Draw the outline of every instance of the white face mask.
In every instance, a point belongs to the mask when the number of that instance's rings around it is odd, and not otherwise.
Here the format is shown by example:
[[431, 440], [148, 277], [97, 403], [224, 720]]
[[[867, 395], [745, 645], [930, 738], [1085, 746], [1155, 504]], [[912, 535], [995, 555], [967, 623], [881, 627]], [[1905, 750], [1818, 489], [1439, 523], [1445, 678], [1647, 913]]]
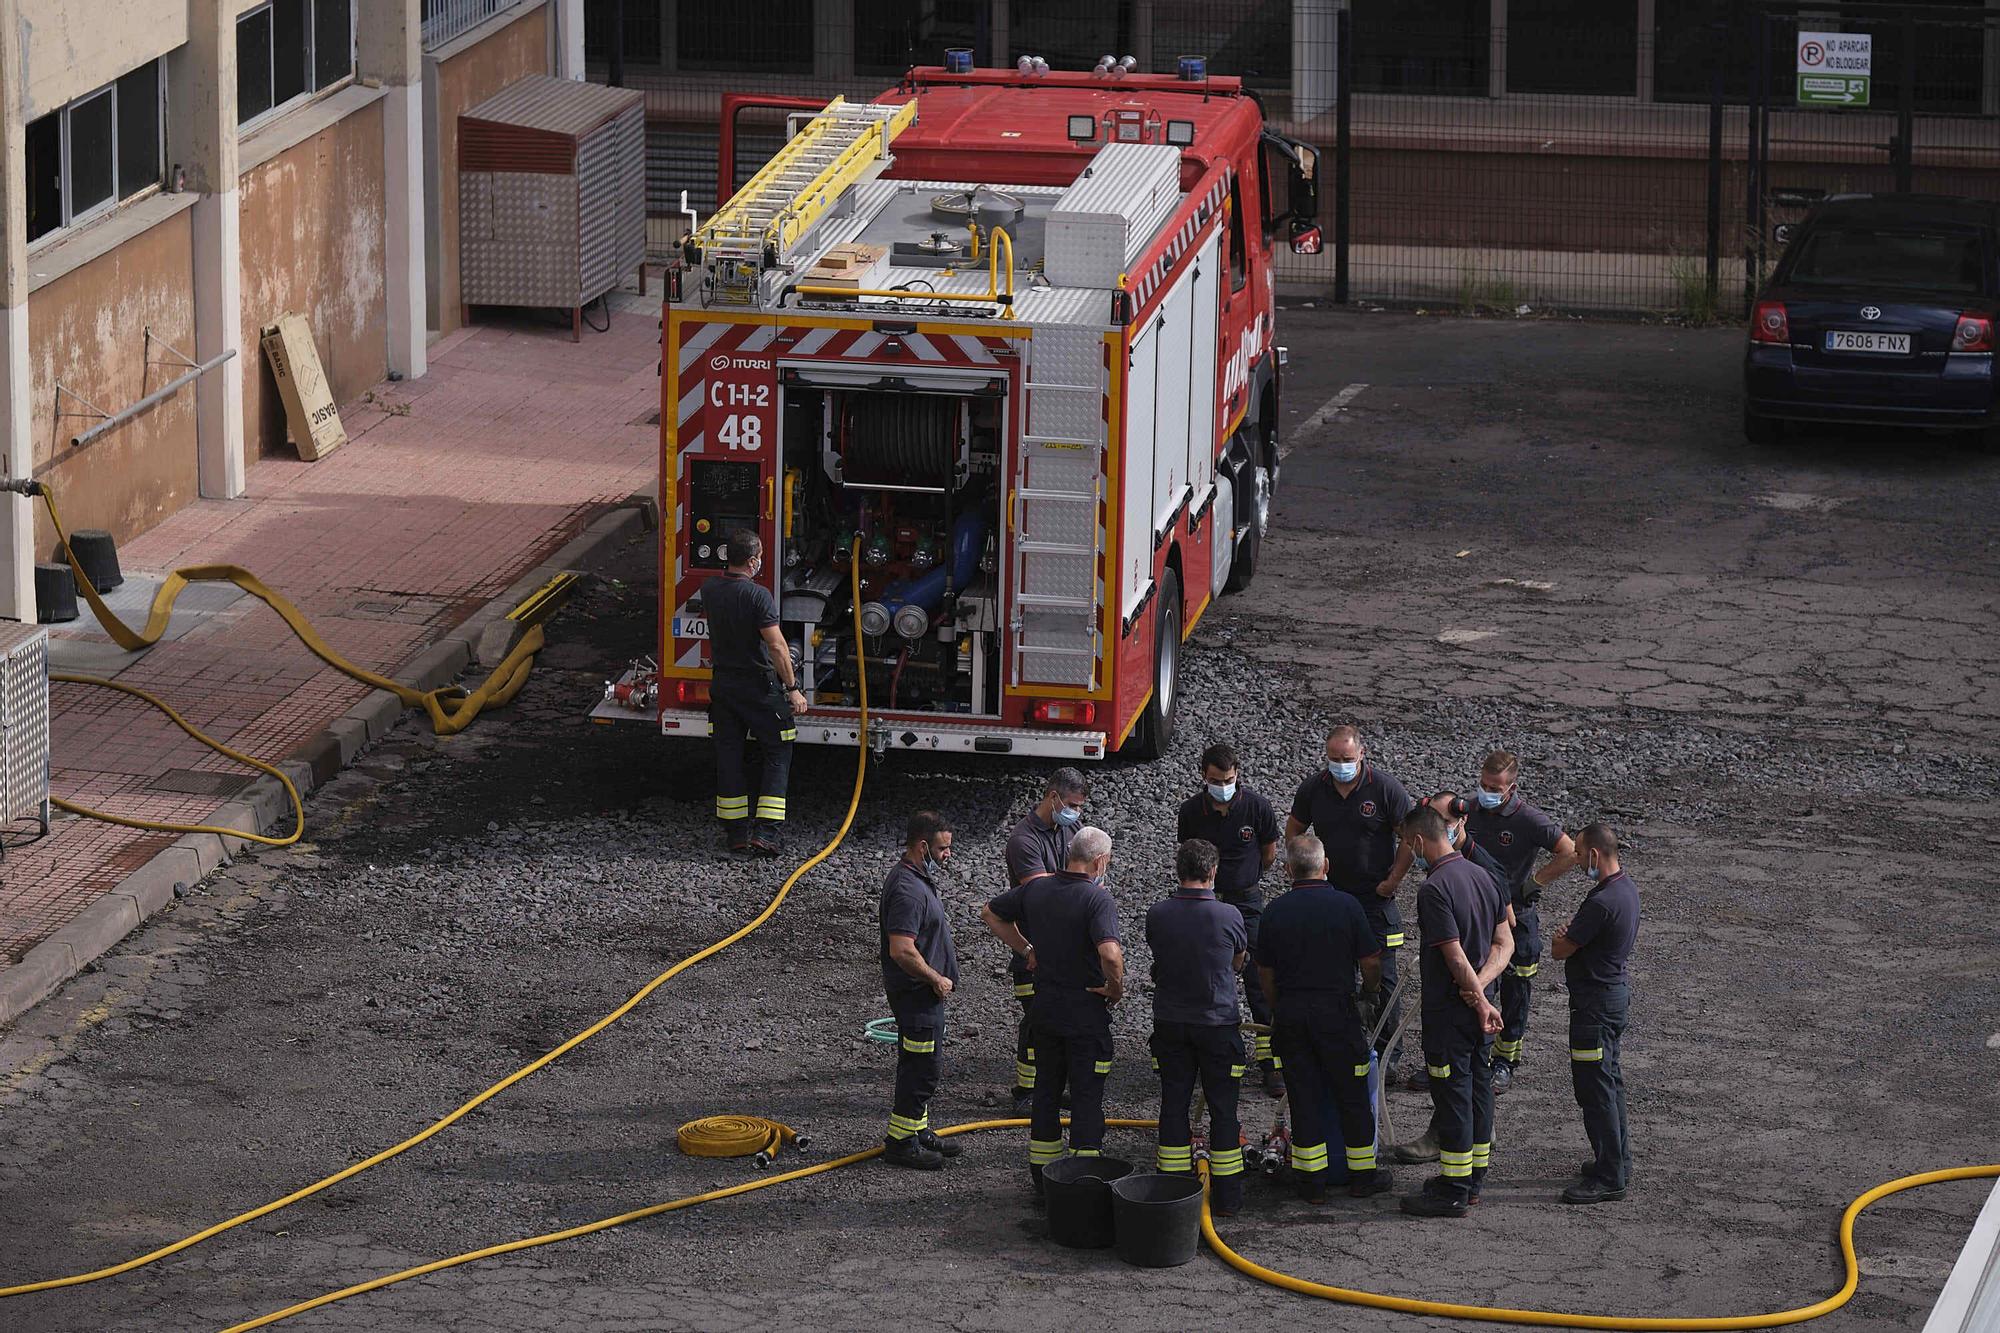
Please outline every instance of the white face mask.
[[1234, 781], [1226, 783], [1206, 783], [1206, 789], [1209, 795], [1215, 800], [1222, 803], [1226, 803], [1233, 799], [1237, 789], [1237, 785]]

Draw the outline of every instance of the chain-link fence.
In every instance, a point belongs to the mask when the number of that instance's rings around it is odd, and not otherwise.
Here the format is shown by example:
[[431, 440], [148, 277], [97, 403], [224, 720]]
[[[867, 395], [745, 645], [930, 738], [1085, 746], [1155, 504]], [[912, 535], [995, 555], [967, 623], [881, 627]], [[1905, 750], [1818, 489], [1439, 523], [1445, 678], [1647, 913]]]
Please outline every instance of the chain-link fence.
[[[655, 247], [666, 251], [682, 229], [681, 191], [702, 217], [714, 206], [720, 109], [725, 92], [872, 97], [912, 64], [939, 64], [946, 47], [969, 47], [985, 67], [1039, 54], [1056, 68], [1090, 68], [1102, 55], [1135, 55], [1141, 69], [1171, 70], [1179, 54], [1205, 54], [1212, 73], [1240, 75], [1259, 95], [1274, 126], [1325, 151], [1324, 223], [1347, 242], [1313, 258], [1280, 254], [1279, 279], [1291, 289], [1331, 292], [1343, 262], [1350, 298], [1466, 310], [1568, 309], [1663, 312], [1698, 320], [1734, 312], [1770, 256], [1769, 228], [1821, 191], [1906, 188], [1989, 197], [2000, 195], [2000, 14], [1980, 0], [1894, 6], [1807, 0], [1335, 0], [767, 0], [731, 7], [677, 0], [586, 0], [590, 76], [647, 91], [650, 201]], [[1866, 105], [1799, 105], [1798, 32], [1864, 33], [1872, 38], [1872, 85]], [[737, 128], [735, 180], [741, 181], [783, 141], [783, 114], [746, 112]]]

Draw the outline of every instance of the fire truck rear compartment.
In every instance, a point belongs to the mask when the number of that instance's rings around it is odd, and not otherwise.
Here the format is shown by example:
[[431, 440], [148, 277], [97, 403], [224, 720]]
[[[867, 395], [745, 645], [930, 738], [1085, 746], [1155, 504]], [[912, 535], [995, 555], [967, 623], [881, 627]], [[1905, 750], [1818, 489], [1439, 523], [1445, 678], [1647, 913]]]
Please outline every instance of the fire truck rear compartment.
[[818, 386], [805, 371], [786, 378], [780, 436], [783, 499], [779, 536], [782, 576], [781, 621], [807, 694], [824, 705], [858, 704], [849, 564], [860, 541], [862, 625], [871, 706], [886, 711], [998, 716], [1002, 629], [997, 541], [1000, 513], [1000, 456], [1005, 424], [1005, 379], [996, 377], [973, 388], [902, 378], [864, 387]]

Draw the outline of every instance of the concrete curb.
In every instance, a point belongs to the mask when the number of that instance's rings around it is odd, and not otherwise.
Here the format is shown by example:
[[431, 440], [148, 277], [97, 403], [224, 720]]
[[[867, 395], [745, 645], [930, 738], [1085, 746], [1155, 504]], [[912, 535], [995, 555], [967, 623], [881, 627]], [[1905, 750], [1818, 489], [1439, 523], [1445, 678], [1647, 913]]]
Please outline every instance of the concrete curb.
[[[0, 1028], [10, 1023], [45, 998], [215, 869], [247, 842], [214, 834], [187, 834], [159, 852], [14, 964], [0, 968]], [[658, 504], [652, 492], [642, 492], [599, 515], [577, 536], [440, 639], [419, 650], [394, 673], [400, 679], [427, 691], [453, 682], [467, 667], [497, 665], [523, 632], [506, 614], [528, 595], [560, 573], [589, 563], [602, 550], [658, 526]], [[277, 765], [306, 797], [396, 727], [405, 711], [395, 696], [375, 690]], [[263, 775], [202, 822], [218, 827], [257, 833], [290, 818], [290, 803], [278, 781]]]

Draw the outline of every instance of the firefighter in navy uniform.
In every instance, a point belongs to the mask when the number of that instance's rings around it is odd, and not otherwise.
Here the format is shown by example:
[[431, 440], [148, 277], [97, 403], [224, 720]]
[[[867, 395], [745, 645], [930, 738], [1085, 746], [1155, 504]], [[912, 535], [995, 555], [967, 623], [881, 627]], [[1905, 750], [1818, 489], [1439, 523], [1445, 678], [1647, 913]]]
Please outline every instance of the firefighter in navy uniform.
[[1113, 1056], [1110, 1008], [1124, 997], [1124, 968], [1115, 901], [1099, 882], [1111, 860], [1111, 838], [1099, 828], [1082, 828], [1072, 838], [1066, 866], [1055, 874], [1036, 876], [995, 897], [981, 911], [986, 927], [1019, 955], [1034, 954], [1029, 964], [1036, 986], [1030, 1009], [1030, 1039], [1038, 1052], [1028, 1154], [1035, 1197], [1042, 1197], [1042, 1170], [1064, 1156], [1061, 1099], [1066, 1087], [1072, 1095], [1068, 1145], [1071, 1155], [1101, 1156], [1105, 1122], [1102, 1099]]
[[1630, 1182], [1631, 1155], [1620, 1051], [1630, 1000], [1629, 960], [1637, 938], [1640, 910], [1638, 890], [1619, 862], [1617, 837], [1608, 825], [1593, 822], [1576, 837], [1577, 853], [1593, 886], [1570, 921], [1551, 941], [1552, 956], [1565, 963], [1565, 977], [1570, 996], [1570, 1054], [1573, 1085], [1593, 1154], [1578, 1183], [1565, 1189], [1561, 1197], [1565, 1203], [1592, 1204], [1624, 1199]]
[[1364, 1019], [1355, 999], [1358, 974], [1364, 1000], [1372, 1007], [1381, 1002], [1381, 945], [1355, 898], [1326, 883], [1326, 853], [1318, 838], [1300, 834], [1287, 842], [1287, 864], [1294, 884], [1266, 910], [1257, 955], [1259, 978], [1274, 1016], [1274, 1043], [1285, 1061], [1293, 1121], [1290, 1164], [1299, 1193], [1309, 1203], [1324, 1203], [1329, 1165], [1328, 1134], [1336, 1118], [1342, 1133], [1349, 1194], [1365, 1198], [1389, 1188], [1390, 1173], [1377, 1165], [1375, 1120], [1369, 1090], [1369, 1043]]
[[[731, 851], [778, 855], [778, 828], [786, 818], [786, 790], [797, 716], [806, 713], [809, 705], [794, 675], [790, 649], [780, 630], [777, 604], [770, 591], [755, 581], [763, 566], [763, 541], [754, 531], [739, 528], [726, 536], [728, 569], [704, 582], [700, 595], [709, 629], [712, 673], [709, 714], [717, 761], [716, 816], [722, 821]], [[763, 775], [753, 809], [746, 773], [745, 740], [754, 734], [763, 752]]]
[[[1507, 1092], [1520, 1066], [1534, 978], [1539, 970], [1541, 946], [1537, 903], [1545, 887], [1576, 865], [1575, 844], [1556, 822], [1518, 793], [1518, 758], [1506, 750], [1495, 750], [1485, 758], [1474, 794], [1475, 803], [1466, 820], [1466, 829], [1478, 846], [1502, 866], [1516, 920], [1514, 955], [1501, 981], [1500, 998], [1503, 1026], [1495, 1045], [1492, 1082], [1494, 1094]], [[1550, 852], [1550, 859], [1537, 871], [1537, 851]]]
[[[1280, 829], [1269, 799], [1239, 780], [1239, 759], [1232, 746], [1214, 743], [1202, 755], [1203, 790], [1187, 799], [1179, 808], [1177, 840], [1200, 839], [1214, 846], [1220, 859], [1215, 879], [1215, 897], [1239, 910], [1245, 926], [1250, 953], [1254, 959], [1263, 903], [1259, 881], [1275, 862]], [[1281, 1098], [1285, 1092], [1278, 1059], [1273, 1055], [1269, 1030], [1271, 1014], [1254, 972], [1246, 976], [1244, 988], [1252, 1021], [1268, 1029], [1256, 1037], [1255, 1050], [1268, 1096]]]
[[1387, 1014], [1377, 1044], [1384, 1084], [1392, 1082], [1401, 1042], [1391, 1038], [1397, 1031], [1402, 998], [1397, 994], [1397, 952], [1404, 943], [1403, 923], [1395, 901], [1397, 889], [1410, 866], [1410, 851], [1400, 844], [1395, 829], [1416, 804], [1398, 779], [1368, 761], [1357, 728], [1343, 725], [1328, 734], [1325, 768], [1300, 785], [1285, 827], [1288, 840], [1310, 830], [1319, 838], [1326, 852], [1328, 881], [1358, 899], [1382, 947], [1382, 977]]
[[1480, 1196], [1491, 1157], [1493, 1105], [1490, 1083], [1491, 1044], [1502, 1020], [1492, 995], [1513, 948], [1506, 906], [1495, 878], [1453, 848], [1451, 822], [1428, 803], [1408, 816], [1399, 828], [1406, 847], [1427, 877], [1418, 894], [1422, 989], [1423, 1039], [1442, 1173], [1402, 1200], [1402, 1211], [1427, 1217], [1463, 1217]]
[[[1447, 824], [1447, 835], [1452, 847], [1486, 874], [1501, 902], [1510, 900], [1507, 873], [1503, 865], [1486, 851], [1467, 831], [1467, 823], [1473, 806], [1455, 793], [1447, 791], [1428, 797], [1424, 804], [1437, 811]], [[1417, 1140], [1393, 1146], [1389, 1151], [1394, 1160], [1404, 1163], [1419, 1163], [1439, 1160], [1439, 1151], [1436, 1116]], [[1508, 924], [1518, 937], [1519, 929], [1509, 907]], [[1495, 1080], [1500, 1066], [1497, 1056], [1492, 1063]], [[1513, 957], [1519, 957], [1519, 946], [1517, 941]], [[1494, 1088], [1496, 1096], [1499, 1090], [1496, 1081]]]
[[1186, 1174], [1194, 1171], [1190, 1109], [1196, 1083], [1201, 1084], [1210, 1112], [1211, 1211], [1230, 1217], [1240, 1207], [1243, 1190], [1242, 1136], [1237, 1111], [1239, 1087], [1245, 1064], [1237, 997], [1237, 978], [1249, 956], [1245, 919], [1238, 909], [1216, 897], [1218, 849], [1203, 839], [1182, 840], [1175, 857], [1179, 888], [1148, 911], [1144, 931], [1152, 955], [1153, 1027], [1149, 1045], [1161, 1088], [1156, 1165], [1161, 1172]]
[[[1010, 888], [1042, 875], [1051, 875], [1065, 869], [1071, 839], [1079, 826], [1090, 789], [1087, 778], [1073, 766], [1056, 769], [1036, 806], [1012, 828], [1004, 852]], [[1031, 1043], [1028, 1014], [1036, 988], [1026, 954], [1016, 954], [1010, 959], [1010, 974], [1021, 1017], [1017, 1027], [1016, 1078], [1011, 1094], [1015, 1116], [1031, 1115], [1035, 1076], [1035, 1051]]]
[[951, 857], [951, 823], [934, 811], [921, 811], [908, 819], [904, 852], [885, 879], [880, 898], [879, 923], [884, 990], [898, 1027], [898, 1060], [883, 1159], [894, 1165], [934, 1170], [963, 1152], [958, 1143], [938, 1137], [930, 1127], [927, 1107], [938, 1085], [946, 1003], [960, 976], [948, 915], [935, 884], [936, 874]]

